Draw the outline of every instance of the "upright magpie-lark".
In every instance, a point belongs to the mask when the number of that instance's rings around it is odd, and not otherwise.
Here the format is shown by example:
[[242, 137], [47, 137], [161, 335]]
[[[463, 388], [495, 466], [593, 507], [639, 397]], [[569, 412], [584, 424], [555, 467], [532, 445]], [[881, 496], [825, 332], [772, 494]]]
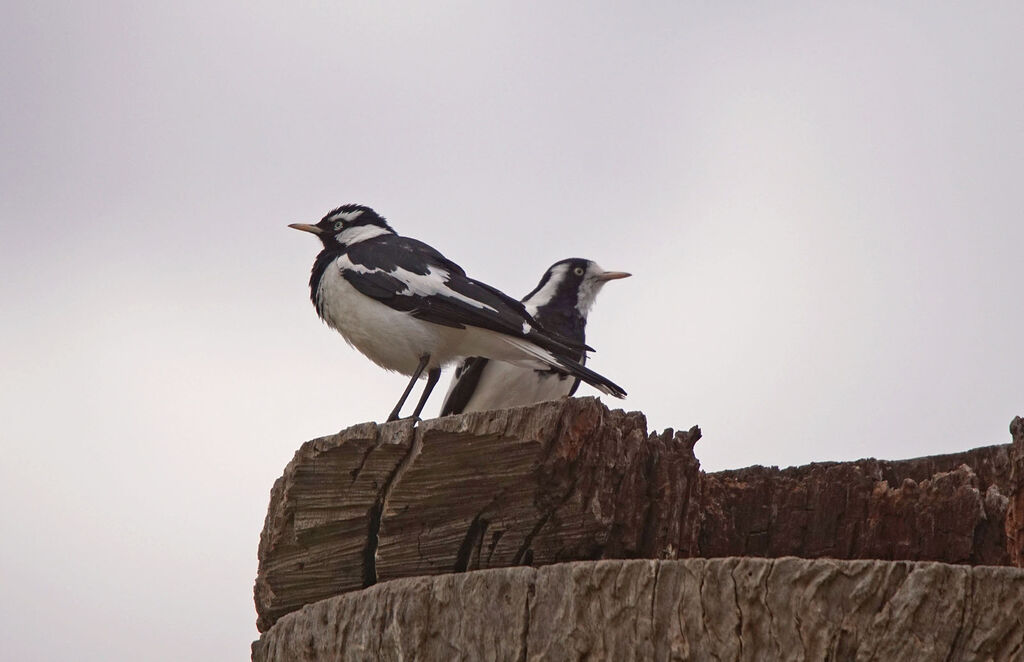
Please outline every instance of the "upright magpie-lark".
[[[458, 364], [441, 411], [442, 416], [466, 412], [481, 411], [536, 403], [572, 395], [577, 389], [580, 379], [548, 366], [539, 369], [494, 362], [482, 357], [470, 357]], [[604, 270], [593, 261], [577, 258], [558, 261], [548, 269], [536, 287], [522, 301], [526, 309], [542, 327], [583, 346], [587, 317], [598, 293], [607, 281], [629, 277], [629, 273]], [[582, 364], [586, 358], [585, 351], [579, 350], [572, 356]]]
[[296, 223], [288, 226], [317, 235], [324, 246], [313, 265], [310, 281], [311, 299], [321, 319], [341, 333], [345, 340], [379, 366], [412, 377], [387, 420], [396, 420], [417, 379], [426, 371], [427, 383], [412, 416], [418, 417], [440, 376], [441, 367], [465, 356], [478, 356], [533, 368], [550, 367], [569, 373], [611, 396], [624, 397], [625, 391], [612, 382], [577, 362], [588, 347], [543, 328], [522, 304], [493, 287], [468, 277], [462, 268], [425, 243], [398, 235], [381, 216], [365, 205], [346, 204], [330, 212], [316, 225]]

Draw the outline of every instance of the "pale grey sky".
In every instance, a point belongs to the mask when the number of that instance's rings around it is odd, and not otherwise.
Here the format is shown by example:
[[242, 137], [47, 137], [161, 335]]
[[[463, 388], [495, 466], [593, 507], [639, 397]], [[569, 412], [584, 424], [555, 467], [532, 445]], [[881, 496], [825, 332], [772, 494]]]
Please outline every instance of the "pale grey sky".
[[722, 3], [424, 3], [108, 2], [96, 4], [13, 0], [0, 19], [0, 270], [0, 417], [3, 423], [0, 649], [16, 660], [243, 660], [255, 631], [251, 594], [257, 542], [271, 485], [301, 441], [386, 415], [406, 382], [363, 359], [316, 319], [305, 285], [318, 243], [285, 227], [289, 222], [314, 222], [338, 203], [361, 202], [377, 208], [400, 232], [430, 242], [479, 278], [521, 297], [553, 261], [577, 255], [635, 275], [605, 288], [590, 319], [591, 366], [630, 391], [623, 407], [645, 411], [652, 428], [702, 426], [705, 435], [696, 450], [705, 468], [931, 454], [1008, 441], [1007, 423], [1024, 410], [1022, 272], [1024, 173], [1024, 11], [1018, 3], [776, 3], [769, 9]]

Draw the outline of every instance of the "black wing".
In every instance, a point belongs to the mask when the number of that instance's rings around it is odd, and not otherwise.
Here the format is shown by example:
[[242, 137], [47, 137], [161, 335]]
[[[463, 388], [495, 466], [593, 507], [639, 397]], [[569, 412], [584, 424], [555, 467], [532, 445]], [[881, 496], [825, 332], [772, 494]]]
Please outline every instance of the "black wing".
[[349, 246], [345, 252], [351, 267], [343, 269], [343, 277], [360, 292], [397, 310], [405, 311], [416, 317], [436, 324], [458, 328], [473, 326], [527, 339], [539, 346], [562, 355], [573, 356], [587, 347], [543, 330], [521, 303], [493, 287], [466, 276], [463, 269], [423, 242], [395, 235], [385, 235]]

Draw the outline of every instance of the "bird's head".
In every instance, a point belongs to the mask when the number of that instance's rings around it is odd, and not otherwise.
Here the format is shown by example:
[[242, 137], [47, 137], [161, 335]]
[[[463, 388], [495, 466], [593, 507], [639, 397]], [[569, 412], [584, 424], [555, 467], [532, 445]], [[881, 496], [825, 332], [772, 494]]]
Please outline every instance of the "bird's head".
[[596, 263], [590, 260], [579, 258], [572, 258], [557, 262], [548, 269], [535, 289], [523, 299], [524, 303], [534, 309], [546, 306], [556, 306], [568, 309], [574, 308], [585, 319], [599, 291], [608, 281], [630, 277], [630, 273], [604, 270]]
[[335, 209], [327, 214], [315, 225], [299, 223], [291, 223], [288, 227], [316, 234], [322, 242], [325, 249], [339, 249], [384, 234], [394, 234], [393, 229], [387, 224], [386, 220], [369, 207], [356, 204], [346, 204]]

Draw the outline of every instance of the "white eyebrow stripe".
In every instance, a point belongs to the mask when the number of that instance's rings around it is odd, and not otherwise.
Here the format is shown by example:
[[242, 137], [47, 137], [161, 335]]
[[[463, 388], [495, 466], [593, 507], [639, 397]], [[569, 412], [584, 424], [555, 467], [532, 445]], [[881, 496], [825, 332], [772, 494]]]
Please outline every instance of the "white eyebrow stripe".
[[353, 221], [363, 214], [363, 210], [357, 210], [345, 211], [339, 211], [329, 217], [329, 221], [344, 221], [349, 222]]

